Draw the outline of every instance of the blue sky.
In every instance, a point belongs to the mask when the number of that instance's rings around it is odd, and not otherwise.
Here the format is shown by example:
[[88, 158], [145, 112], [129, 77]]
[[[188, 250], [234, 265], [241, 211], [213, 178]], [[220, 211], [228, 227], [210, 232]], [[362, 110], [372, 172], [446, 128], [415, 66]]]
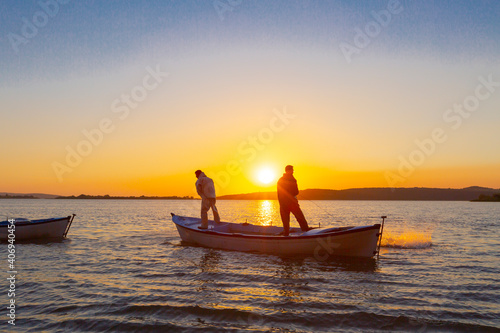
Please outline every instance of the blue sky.
[[[224, 52], [224, 48], [245, 45], [251, 48], [264, 48], [286, 46], [297, 49], [308, 48], [331, 53], [332, 59], [339, 56], [338, 44], [342, 41], [352, 41], [355, 27], [361, 28], [372, 19], [371, 12], [386, 9], [388, 1], [242, 1], [231, 11], [222, 12], [222, 21], [213, 4], [221, 3], [229, 5], [228, 0], [211, 1], [70, 1], [66, 4], [60, 4], [59, 12], [49, 20], [27, 44], [19, 46], [19, 53], [15, 53], [7, 36], [9, 32], [20, 34], [23, 17], [30, 19], [41, 8], [38, 1], [2, 1], [0, 30], [2, 67], [1, 71], [2, 83], [18, 79], [28, 79], [37, 74], [43, 77], [71, 75], [80, 70], [84, 72], [112, 71], [118, 66], [122, 66], [135, 57], [182, 57], [185, 52]], [[440, 58], [446, 61], [472, 61], [479, 57], [494, 61], [500, 50], [500, 30], [498, 19], [500, 12], [500, 3], [495, 1], [400, 1], [404, 9], [368, 48], [364, 56], [377, 53], [383, 56], [426, 56]]]

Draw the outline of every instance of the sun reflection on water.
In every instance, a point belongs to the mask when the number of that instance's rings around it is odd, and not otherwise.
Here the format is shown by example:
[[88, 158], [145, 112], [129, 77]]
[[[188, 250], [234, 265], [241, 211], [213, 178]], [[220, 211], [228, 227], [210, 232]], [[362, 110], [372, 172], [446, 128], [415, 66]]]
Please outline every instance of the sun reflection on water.
[[274, 203], [270, 200], [263, 200], [259, 202], [258, 217], [259, 224], [266, 226], [269, 226], [273, 224], [273, 220], [276, 216], [277, 212], [277, 210]]

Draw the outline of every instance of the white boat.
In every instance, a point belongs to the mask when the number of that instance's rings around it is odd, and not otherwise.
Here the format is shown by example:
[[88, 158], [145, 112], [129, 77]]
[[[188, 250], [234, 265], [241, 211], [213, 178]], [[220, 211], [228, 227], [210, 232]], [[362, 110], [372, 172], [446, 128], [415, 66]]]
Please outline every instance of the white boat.
[[65, 238], [70, 228], [72, 222], [76, 214], [73, 215], [65, 217], [34, 220], [29, 220], [21, 218], [15, 218], [0, 222], [0, 241], [6, 241], [10, 240], [14, 241], [20, 241], [44, 239], [60, 239]]
[[311, 255], [321, 259], [331, 256], [371, 257], [377, 254], [377, 244], [381, 238], [381, 223], [368, 226], [329, 228], [316, 228], [303, 233], [300, 228], [290, 228], [289, 236], [278, 235], [283, 231], [283, 227], [254, 225], [247, 223], [235, 223], [223, 222], [219, 224], [209, 221], [209, 229], [199, 229], [201, 218], [179, 216], [171, 213], [173, 221], [183, 242], [209, 247], [230, 250], [269, 253], [288, 255]]

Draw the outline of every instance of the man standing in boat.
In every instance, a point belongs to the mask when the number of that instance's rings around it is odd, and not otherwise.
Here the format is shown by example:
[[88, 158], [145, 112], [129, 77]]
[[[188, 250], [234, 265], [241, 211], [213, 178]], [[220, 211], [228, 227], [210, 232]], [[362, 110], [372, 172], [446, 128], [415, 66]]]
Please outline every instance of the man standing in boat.
[[196, 189], [202, 200], [201, 205], [201, 224], [200, 229], [208, 229], [208, 212], [211, 207], [215, 223], [220, 223], [220, 218], [217, 209], [215, 205], [216, 201], [216, 197], [214, 184], [213, 180], [205, 175], [201, 170], [196, 170], [195, 174], [198, 180], [196, 182]]
[[280, 206], [280, 213], [283, 225], [283, 236], [289, 236], [290, 216], [290, 212], [293, 213], [303, 231], [308, 231], [310, 229], [302, 211], [301, 210], [298, 201], [296, 197], [299, 192], [297, 182], [293, 175], [293, 166], [287, 165], [285, 168], [285, 172], [279, 180], [277, 184], [277, 193]]

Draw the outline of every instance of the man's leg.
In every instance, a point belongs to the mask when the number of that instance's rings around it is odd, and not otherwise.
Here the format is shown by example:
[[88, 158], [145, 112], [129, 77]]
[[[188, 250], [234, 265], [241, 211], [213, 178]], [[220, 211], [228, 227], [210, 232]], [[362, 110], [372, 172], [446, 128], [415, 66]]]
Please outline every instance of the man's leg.
[[204, 229], [208, 228], [208, 211], [210, 208], [210, 201], [207, 199], [202, 199], [201, 206], [201, 228], [205, 228]]
[[291, 211], [294, 215], [300, 226], [302, 231], [306, 231], [310, 230], [310, 229], [303, 213], [298, 203], [293, 205], [290, 208]]
[[214, 217], [214, 221], [218, 224], [221, 223], [219, 214], [216, 205], [215, 207], [216, 199], [214, 198], [209, 200], [211, 201], [211, 206]]
[[284, 236], [288, 236], [289, 235], [290, 217], [290, 210], [288, 206], [280, 205], [280, 214], [283, 225], [283, 234]]

